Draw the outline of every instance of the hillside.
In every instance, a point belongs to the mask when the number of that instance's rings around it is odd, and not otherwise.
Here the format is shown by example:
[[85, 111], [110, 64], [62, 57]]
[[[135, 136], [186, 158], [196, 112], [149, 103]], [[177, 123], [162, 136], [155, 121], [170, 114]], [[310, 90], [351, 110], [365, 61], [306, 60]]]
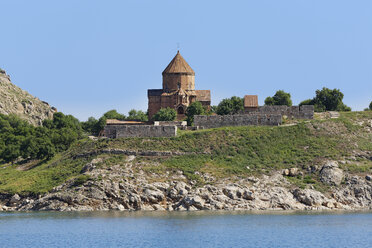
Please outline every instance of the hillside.
[[62, 210], [155, 209], [181, 210], [188, 209], [370, 209], [372, 205], [372, 111], [364, 112], [345, 112], [337, 119], [317, 119], [310, 121], [301, 121], [293, 125], [274, 127], [263, 126], [257, 127], [233, 127], [194, 131], [180, 131], [177, 138], [147, 138], [103, 139], [96, 141], [87, 139], [79, 141], [67, 151], [59, 154], [49, 161], [32, 161], [24, 164], [2, 165], [0, 171], [0, 190], [3, 199], [3, 205], [12, 206], [14, 210]]
[[27, 120], [30, 124], [37, 125], [41, 125], [42, 120], [47, 119], [45, 118], [51, 119], [56, 109], [52, 107], [47, 103], [42, 101], [26, 92], [15, 85], [11, 82], [10, 77], [6, 73], [6, 72], [0, 69], [0, 114], [15, 114], [23, 119]]

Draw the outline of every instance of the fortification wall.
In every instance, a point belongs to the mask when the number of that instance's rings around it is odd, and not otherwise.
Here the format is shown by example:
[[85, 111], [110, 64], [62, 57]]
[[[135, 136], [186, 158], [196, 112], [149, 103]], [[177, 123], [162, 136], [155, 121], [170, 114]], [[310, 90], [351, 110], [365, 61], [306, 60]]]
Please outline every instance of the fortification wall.
[[177, 133], [177, 126], [163, 126], [143, 125], [106, 125], [104, 129], [104, 133], [105, 137], [112, 138], [137, 137], [175, 137]]
[[279, 106], [260, 106], [257, 108], [247, 108], [242, 112], [245, 114], [252, 114], [256, 113], [263, 114], [270, 114], [268, 115], [274, 114], [278, 114], [287, 116], [288, 118], [301, 119], [313, 119], [314, 113], [314, 106], [312, 105], [292, 106], [288, 107], [288, 106], [281, 105]]
[[206, 128], [214, 128], [226, 126], [239, 126], [262, 125], [267, 125], [276, 126], [282, 124], [282, 115], [278, 114], [257, 114], [252, 114], [230, 115], [213, 115], [209, 116], [203, 115], [194, 115], [194, 125]]
[[154, 125], [157, 126], [178, 126], [176, 127], [180, 128], [187, 125], [187, 122], [185, 121], [154, 121]]

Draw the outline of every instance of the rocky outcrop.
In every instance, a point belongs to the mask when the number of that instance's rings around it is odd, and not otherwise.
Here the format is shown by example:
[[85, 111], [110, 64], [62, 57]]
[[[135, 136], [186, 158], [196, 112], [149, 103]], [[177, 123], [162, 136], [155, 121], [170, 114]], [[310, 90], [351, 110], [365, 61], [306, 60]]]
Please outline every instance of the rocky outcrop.
[[329, 161], [325, 163], [320, 171], [320, 180], [324, 183], [334, 186], [338, 186], [341, 184], [343, 177], [344, 177], [343, 172], [338, 166], [338, 163], [335, 161]]
[[11, 83], [10, 77], [2, 70], [0, 70], [0, 114], [15, 114], [21, 118], [27, 120], [30, 124], [37, 125], [41, 125], [43, 119], [50, 119], [53, 117], [53, 113], [57, 111], [54, 107], [52, 107], [47, 103], [42, 101], [26, 92], [15, 85]]
[[[239, 178], [228, 178], [217, 180], [207, 174], [203, 175], [210, 183], [198, 186], [194, 181], [188, 181], [181, 171], [166, 175], [168, 180], [164, 181], [164, 177], [155, 173], [148, 174], [141, 170], [133, 160], [128, 158], [125, 165], [118, 165], [107, 167], [101, 166], [105, 162], [101, 159], [94, 159], [84, 167], [83, 172], [90, 179], [78, 187], [74, 178], [53, 189], [50, 193], [36, 197], [22, 197], [18, 195], [1, 195], [0, 200], [0, 210], [9, 211], [49, 210], [62, 211], [127, 210], [166, 210], [170, 211], [197, 210], [319, 210], [336, 209], [351, 210], [372, 208], [372, 183], [364, 177], [354, 176], [345, 176], [343, 184], [338, 187], [332, 186], [331, 191], [326, 194], [311, 188], [301, 189], [292, 184], [279, 171], [270, 176]], [[336, 169], [332, 164], [330, 168], [329, 164], [321, 170]]]

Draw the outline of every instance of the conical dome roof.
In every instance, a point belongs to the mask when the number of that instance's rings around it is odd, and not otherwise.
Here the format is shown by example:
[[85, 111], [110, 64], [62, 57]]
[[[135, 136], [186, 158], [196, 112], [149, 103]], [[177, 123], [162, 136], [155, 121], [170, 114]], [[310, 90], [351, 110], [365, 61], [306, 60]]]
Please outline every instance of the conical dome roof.
[[195, 72], [193, 70], [181, 55], [179, 51], [178, 50], [176, 55], [168, 65], [165, 69], [162, 74], [185, 73], [186, 74], [196, 75], [195, 74]]

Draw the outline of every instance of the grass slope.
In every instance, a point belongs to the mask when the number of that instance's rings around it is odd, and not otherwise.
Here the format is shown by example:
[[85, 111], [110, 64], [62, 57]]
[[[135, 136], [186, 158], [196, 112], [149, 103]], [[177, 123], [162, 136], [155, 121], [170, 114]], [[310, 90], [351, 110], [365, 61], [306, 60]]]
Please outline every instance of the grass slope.
[[[50, 190], [68, 179], [75, 178], [81, 179], [80, 172], [85, 163], [89, 162], [93, 158], [79, 159], [72, 159], [73, 155], [88, 151], [111, 148], [135, 150], [178, 151], [191, 153], [193, 154], [164, 158], [137, 158], [137, 161], [143, 162], [141, 169], [147, 172], [162, 173], [166, 171], [181, 170], [190, 179], [203, 183], [203, 179], [194, 172], [206, 172], [218, 178], [228, 177], [232, 175], [245, 176], [271, 172], [278, 169], [295, 167], [304, 168], [327, 159], [342, 160], [354, 155], [359, 151], [372, 151], [372, 135], [368, 126], [372, 118], [372, 112], [353, 112], [351, 113], [342, 113], [340, 119], [301, 121], [297, 125], [273, 127], [262, 126], [240, 127], [229, 127], [191, 132], [187, 131], [179, 132], [179, 136], [172, 138], [130, 138], [110, 140], [106, 139], [97, 141], [84, 140], [79, 142], [68, 151], [58, 155], [50, 161], [40, 162], [40, 165], [28, 170], [20, 171], [17, 165], [3, 165], [0, 169], [0, 192], [5, 193], [40, 194]], [[343, 165], [343, 169], [347, 170], [353, 173], [370, 173], [372, 169], [372, 161], [365, 159], [359, 159], [350, 164]], [[299, 185], [316, 182], [317, 178], [311, 175], [292, 180]], [[110, 155], [115, 163], [125, 163], [123, 156]]]

